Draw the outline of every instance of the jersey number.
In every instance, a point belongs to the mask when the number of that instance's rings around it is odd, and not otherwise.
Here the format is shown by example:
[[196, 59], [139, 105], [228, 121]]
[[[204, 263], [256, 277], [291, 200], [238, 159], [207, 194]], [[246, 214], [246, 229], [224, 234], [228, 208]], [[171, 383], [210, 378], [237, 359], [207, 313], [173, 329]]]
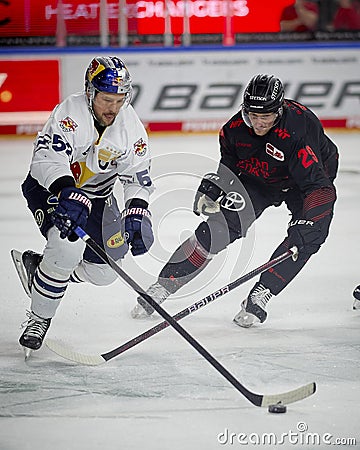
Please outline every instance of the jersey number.
[[56, 134], [53, 135], [52, 144], [52, 149], [57, 152], [67, 150], [66, 152], [69, 156], [71, 153], [71, 147], [69, 143], [65, 142], [64, 141], [60, 135]]
[[311, 148], [310, 146], [306, 146], [306, 147], [299, 150], [298, 152], [298, 156], [304, 168], [308, 168], [310, 166], [315, 162], [318, 162], [318, 159], [314, 152]]
[[140, 185], [143, 186], [151, 186], [152, 182], [147, 169], [136, 173], [137, 178]]

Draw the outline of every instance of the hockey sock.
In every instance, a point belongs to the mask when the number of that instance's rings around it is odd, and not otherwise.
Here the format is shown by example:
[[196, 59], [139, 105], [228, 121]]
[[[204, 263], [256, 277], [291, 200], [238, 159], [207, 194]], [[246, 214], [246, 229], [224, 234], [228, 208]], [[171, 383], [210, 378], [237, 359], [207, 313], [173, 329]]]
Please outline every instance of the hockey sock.
[[[270, 290], [273, 295], [278, 295], [293, 279], [300, 271], [303, 268], [307, 261], [301, 260], [294, 261], [290, 258], [277, 265], [277, 266], [268, 270], [262, 274], [260, 278], [260, 282]], [[288, 249], [286, 245], [286, 239], [275, 251], [272, 255], [270, 259], [272, 259], [278, 256]]]
[[159, 277], [159, 283], [167, 289], [170, 293], [174, 293], [194, 278], [204, 269], [211, 259], [208, 252], [200, 245], [194, 236], [193, 236], [180, 245], [160, 272]]

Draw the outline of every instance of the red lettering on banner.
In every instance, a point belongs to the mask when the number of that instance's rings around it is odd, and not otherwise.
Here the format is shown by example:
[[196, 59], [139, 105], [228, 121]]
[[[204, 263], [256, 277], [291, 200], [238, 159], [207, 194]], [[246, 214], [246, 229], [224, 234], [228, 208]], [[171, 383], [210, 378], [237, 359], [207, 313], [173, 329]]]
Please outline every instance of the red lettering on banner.
[[[171, 23], [171, 33], [180, 35], [184, 30], [184, 12], [186, 6], [190, 24], [190, 30], [192, 34], [205, 34], [222, 33], [224, 29], [224, 20], [227, 15], [227, 8], [229, 4], [234, 33], [265, 32], [280, 32], [280, 15], [283, 8], [293, 3], [293, 0], [278, 0], [274, 2], [268, 2], [256, 0], [213, 0], [209, 1], [199, 0], [168, 0], [167, 4]], [[57, 19], [59, 12], [57, 4], [54, 0], [27, 0], [28, 7], [24, 8], [23, 1], [12, 1], [7, 4], [0, 4], [4, 19], [0, 31], [0, 36], [55, 36]], [[138, 0], [126, 0], [126, 10], [128, 18], [128, 29], [139, 34], [160, 34], [164, 33], [166, 12], [165, 0], [142, 1]], [[67, 33], [77, 35], [95, 35], [99, 33], [100, 0], [67, 0], [62, 2], [62, 10]], [[119, 12], [119, 0], [107, 0], [107, 15], [109, 19], [109, 32], [114, 33], [118, 32]]]

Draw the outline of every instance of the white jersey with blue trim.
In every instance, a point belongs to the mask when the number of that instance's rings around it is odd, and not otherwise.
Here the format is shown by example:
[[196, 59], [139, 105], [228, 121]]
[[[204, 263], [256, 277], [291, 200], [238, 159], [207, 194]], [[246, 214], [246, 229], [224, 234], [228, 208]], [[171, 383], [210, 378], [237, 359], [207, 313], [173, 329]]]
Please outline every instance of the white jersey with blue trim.
[[55, 107], [47, 122], [39, 133], [34, 144], [34, 152], [30, 168], [31, 175], [43, 186], [48, 189], [54, 181], [64, 176], [73, 176], [77, 187], [82, 189], [91, 198], [108, 196], [112, 191], [117, 178], [123, 183], [124, 191], [124, 201], [134, 198], [139, 198], [148, 202], [153, 187], [150, 175], [150, 153], [147, 133], [139, 118], [131, 105], [121, 109], [112, 125], [107, 127], [100, 137], [95, 127], [93, 117], [89, 108], [85, 93], [78, 93], [69, 96], [61, 103]]

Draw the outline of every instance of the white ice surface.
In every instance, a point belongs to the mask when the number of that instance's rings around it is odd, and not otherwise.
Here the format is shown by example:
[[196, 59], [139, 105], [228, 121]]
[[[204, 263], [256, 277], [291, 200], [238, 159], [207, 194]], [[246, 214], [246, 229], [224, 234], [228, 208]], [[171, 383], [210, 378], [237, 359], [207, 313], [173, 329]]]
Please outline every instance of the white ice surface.
[[[209, 450], [222, 448], [301, 449], [330, 448], [325, 444], [342, 438], [340, 448], [360, 448], [360, 362], [360, 312], [352, 311], [352, 290], [360, 282], [359, 249], [360, 135], [331, 134], [341, 151], [341, 170], [336, 182], [339, 196], [329, 238], [321, 250], [287, 289], [269, 303], [269, 318], [263, 325], [245, 330], [234, 325], [231, 320], [254, 281], [249, 282], [184, 319], [181, 324], [243, 384], [256, 393], [271, 394], [292, 389], [312, 381], [317, 383], [318, 391], [308, 399], [289, 405], [287, 415], [270, 415], [266, 409], [254, 407], [172, 329], [165, 330], [102, 366], [93, 367], [81, 366], [60, 358], [44, 346], [25, 364], [18, 340], [29, 301], [18, 281], [9, 253], [12, 248], [41, 251], [44, 243], [21, 195], [20, 185], [28, 169], [32, 148], [31, 139], [1, 139], [0, 220], [0, 284], [1, 288], [0, 367], [0, 450], [153, 450]], [[127, 257], [122, 266], [144, 289], [154, 280], [163, 264], [180, 242], [187, 237], [200, 221], [191, 211], [194, 191], [202, 174], [215, 168], [218, 148], [216, 135], [192, 136], [151, 136], [154, 159], [153, 168], [157, 186], [152, 205], [157, 241], [149, 254], [137, 258]], [[135, 302], [135, 294], [120, 279], [109, 287], [70, 286], [47, 335], [71, 345], [75, 350], [92, 354], [109, 351], [156, 324], [161, 318], [138, 322], [131, 319], [129, 312]], [[266, 261], [285, 233], [288, 216], [285, 208], [270, 209], [258, 220], [246, 239], [219, 255], [197, 279], [164, 306], [172, 315]], [[266, 438], [271, 432], [278, 442], [269, 444]], [[233, 433], [232, 441], [220, 434]]]

